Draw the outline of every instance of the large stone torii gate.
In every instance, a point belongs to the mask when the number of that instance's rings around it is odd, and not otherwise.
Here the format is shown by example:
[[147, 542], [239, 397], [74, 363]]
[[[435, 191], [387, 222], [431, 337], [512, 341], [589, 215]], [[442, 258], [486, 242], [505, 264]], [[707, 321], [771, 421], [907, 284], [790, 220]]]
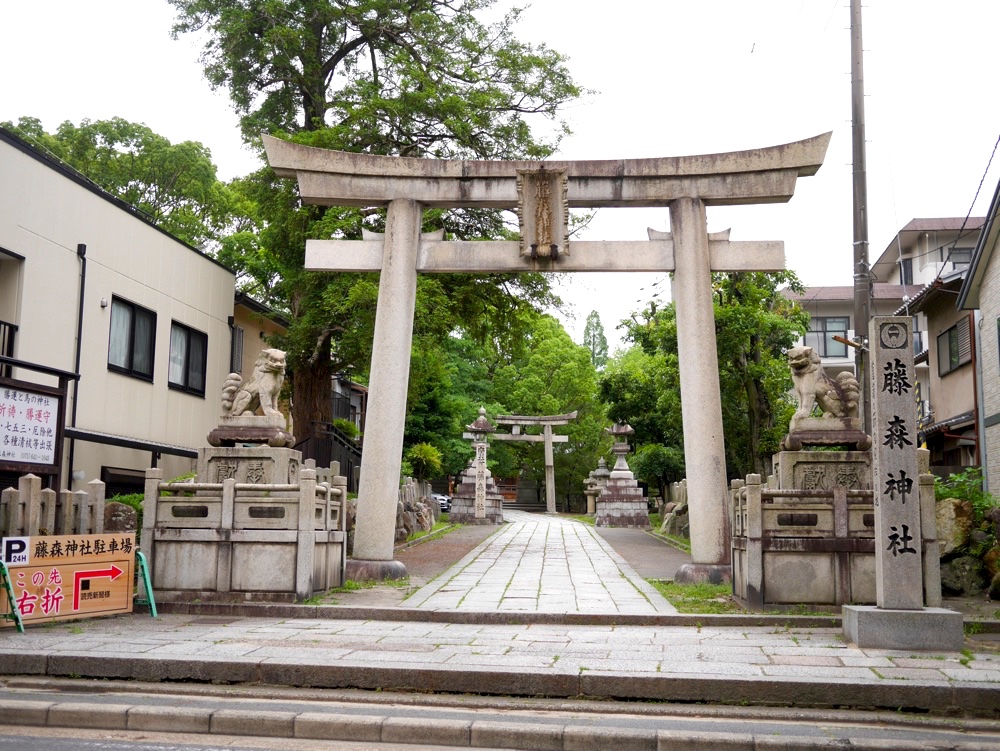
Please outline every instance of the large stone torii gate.
[[[729, 242], [728, 232], [708, 235], [706, 206], [784, 202], [792, 197], [798, 177], [814, 175], [824, 161], [830, 133], [775, 147], [708, 155], [609, 161], [469, 161], [377, 156], [307, 147], [264, 136], [267, 159], [278, 176], [297, 179], [303, 202], [333, 206], [388, 206], [385, 235], [366, 234], [362, 241], [308, 240], [305, 267], [311, 270], [381, 272], [375, 328], [354, 553], [356, 570], [375, 577], [400, 576], [406, 571], [392, 556], [403, 437], [417, 273], [462, 273], [606, 271], [673, 271], [672, 296], [676, 307], [680, 377], [693, 563], [677, 574], [681, 580], [717, 580], [728, 576], [729, 552], [726, 472], [711, 279], [712, 271], [777, 271], [785, 268], [783, 242]], [[649, 241], [568, 241], [565, 215], [569, 208], [624, 207], [670, 207], [671, 233], [650, 232]], [[441, 233], [420, 234], [424, 207], [518, 209], [522, 241], [444, 241]]]

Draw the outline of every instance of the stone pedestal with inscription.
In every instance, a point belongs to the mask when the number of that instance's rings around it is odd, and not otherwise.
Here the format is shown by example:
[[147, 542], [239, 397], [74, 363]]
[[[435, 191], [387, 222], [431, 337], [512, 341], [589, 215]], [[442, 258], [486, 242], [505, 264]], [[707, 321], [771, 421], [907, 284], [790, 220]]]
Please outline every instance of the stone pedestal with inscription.
[[495, 525], [503, 524], [503, 499], [495, 484], [491, 472], [486, 468], [483, 478], [485, 482], [481, 499], [481, 511], [477, 512], [477, 468], [474, 463], [462, 474], [460, 482], [453, 491], [449, 521], [462, 524]]
[[917, 451], [917, 418], [913, 392], [915, 381], [910, 317], [874, 317], [869, 324], [872, 426], [876, 607], [844, 606], [843, 627], [846, 640], [863, 648], [960, 650], [964, 639], [961, 614], [930, 606], [940, 597], [940, 580], [927, 564], [937, 562], [934, 514], [923, 500], [928, 481], [919, 471]]
[[611, 451], [617, 455], [616, 463], [605, 485], [595, 503], [596, 511], [595, 525], [601, 527], [624, 527], [646, 529], [650, 528], [647, 502], [625, 459], [625, 455], [629, 450], [626, 437], [634, 432], [628, 424], [617, 424], [607, 431], [617, 439]]
[[778, 488], [793, 488], [805, 490], [830, 490], [840, 485], [850, 490], [871, 490], [871, 453], [867, 451], [782, 451], [772, 456], [774, 475]]
[[[223, 447], [209, 447], [199, 449], [196, 470], [198, 483], [221, 483], [228, 479], [234, 479], [238, 484], [293, 485], [298, 483], [301, 464], [301, 452], [288, 448], [276, 448], [265, 446], [238, 446], [229, 448]], [[270, 495], [281, 495], [281, 492], [271, 492]]]

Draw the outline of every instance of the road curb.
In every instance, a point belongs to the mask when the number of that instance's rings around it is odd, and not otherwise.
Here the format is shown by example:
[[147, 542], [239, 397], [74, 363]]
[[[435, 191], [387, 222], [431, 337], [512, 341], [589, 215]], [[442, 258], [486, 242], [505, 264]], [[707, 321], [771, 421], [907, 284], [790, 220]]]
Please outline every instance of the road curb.
[[[575, 724], [550, 725], [510, 722], [437, 720], [376, 716], [339, 717], [315, 712], [283, 712], [161, 708], [155, 730], [162, 732], [193, 733], [214, 736], [269, 737], [340, 741], [427, 744], [474, 748], [487, 747], [531, 751], [638, 751], [798, 751], [846, 748], [843, 740], [801, 736], [652, 730], [636, 730]], [[147, 706], [122, 704], [101, 705], [0, 699], [0, 716], [6, 729], [19, 726], [153, 731], [138, 720], [152, 716]], [[881, 751], [902, 746], [879, 739], [852, 738], [848, 745], [855, 751]], [[973, 740], [948, 744], [951, 751], [988, 751], [996, 745]], [[938, 751], [943, 747], [936, 741], [908, 741], [906, 747], [914, 751]], [[176, 720], [170, 721], [170, 712], [174, 713]]]
[[[0, 675], [40, 675], [49, 677], [159, 681], [189, 681], [328, 689], [352, 689], [508, 696], [717, 703], [753, 706], [767, 705], [956, 711], [982, 715], [996, 715], [1000, 692], [996, 684], [962, 683], [941, 684], [911, 680], [882, 680], [874, 683], [820, 678], [709, 676], [665, 672], [653, 675], [601, 672], [560, 673], [520, 668], [516, 670], [373, 666], [369, 664], [333, 665], [288, 662], [272, 658], [257, 660], [245, 658], [190, 659], [136, 654], [74, 655], [53, 654], [31, 662], [8, 658], [24, 656], [0, 650]], [[34, 669], [21, 672], [11, 669], [12, 665], [29, 665]]]

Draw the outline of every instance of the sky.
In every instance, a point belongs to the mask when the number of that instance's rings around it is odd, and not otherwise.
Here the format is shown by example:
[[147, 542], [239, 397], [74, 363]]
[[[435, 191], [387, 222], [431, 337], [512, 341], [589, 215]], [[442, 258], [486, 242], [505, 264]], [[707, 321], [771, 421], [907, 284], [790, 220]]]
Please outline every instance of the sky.
[[[544, 44], [566, 55], [575, 80], [591, 92], [563, 112], [573, 134], [561, 142], [558, 159], [606, 159], [675, 156], [765, 147], [834, 132], [824, 164], [816, 176], [800, 178], [794, 196], [788, 204], [708, 208], [709, 232], [732, 228], [732, 240], [784, 240], [788, 265], [807, 286], [852, 284], [853, 243], [851, 138], [850, 16], [848, 0], [623, 0], [601, 5], [573, 0], [534, 0], [515, 29], [522, 40]], [[1000, 157], [986, 171], [1000, 134], [1000, 99], [992, 85], [1000, 4], [994, 0], [869, 0], [863, 11], [864, 72], [870, 259], [874, 263], [902, 226], [915, 217], [984, 216], [1000, 175]], [[119, 117], [143, 123], [172, 141], [196, 140], [209, 147], [223, 180], [257, 169], [257, 157], [242, 146], [235, 115], [224, 91], [213, 92], [202, 75], [197, 39], [170, 39], [173, 8], [164, 0], [48, 0], [43, 19], [36, 4], [7, 3], [0, 35], [8, 70], [0, 79], [0, 122], [34, 115], [52, 132], [62, 121]], [[669, 281], [664, 274], [582, 273], [562, 276], [557, 287], [568, 307], [563, 323], [578, 342], [589, 311], [598, 310], [613, 352], [621, 343], [617, 324], [657, 295], [657, 302], [669, 301]], [[579, 239], [646, 239], [646, 228], [669, 229], [668, 209], [601, 209]]]

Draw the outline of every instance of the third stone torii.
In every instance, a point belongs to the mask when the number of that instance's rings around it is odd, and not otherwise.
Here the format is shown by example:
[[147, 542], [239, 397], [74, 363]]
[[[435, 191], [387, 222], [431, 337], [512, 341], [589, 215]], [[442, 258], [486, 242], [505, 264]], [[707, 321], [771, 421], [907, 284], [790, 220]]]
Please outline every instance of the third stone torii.
[[[525, 271], [674, 271], [672, 293], [677, 315], [679, 361], [693, 563], [678, 572], [678, 581], [728, 578], [729, 556], [726, 473], [712, 297], [712, 271], [774, 271], [784, 269], [783, 242], [732, 242], [727, 233], [708, 235], [706, 206], [784, 202], [792, 197], [798, 176], [814, 175], [822, 164], [831, 134], [774, 147], [711, 155], [604, 161], [482, 161], [373, 156], [303, 146], [263, 136], [268, 161], [278, 176], [297, 178], [302, 201], [326, 206], [388, 207], [385, 236], [369, 234], [362, 241], [308, 240], [305, 265], [309, 270], [381, 272], [374, 338], [354, 555], [358, 569], [389, 578], [406, 572], [392, 557], [398, 480], [400, 471], [417, 273], [491, 273]], [[669, 206], [671, 233], [650, 233], [649, 241], [569, 241], [567, 227], [569, 208]], [[521, 229], [521, 241], [445, 241], [440, 233], [420, 234], [424, 207], [481, 207], [517, 210]]]

